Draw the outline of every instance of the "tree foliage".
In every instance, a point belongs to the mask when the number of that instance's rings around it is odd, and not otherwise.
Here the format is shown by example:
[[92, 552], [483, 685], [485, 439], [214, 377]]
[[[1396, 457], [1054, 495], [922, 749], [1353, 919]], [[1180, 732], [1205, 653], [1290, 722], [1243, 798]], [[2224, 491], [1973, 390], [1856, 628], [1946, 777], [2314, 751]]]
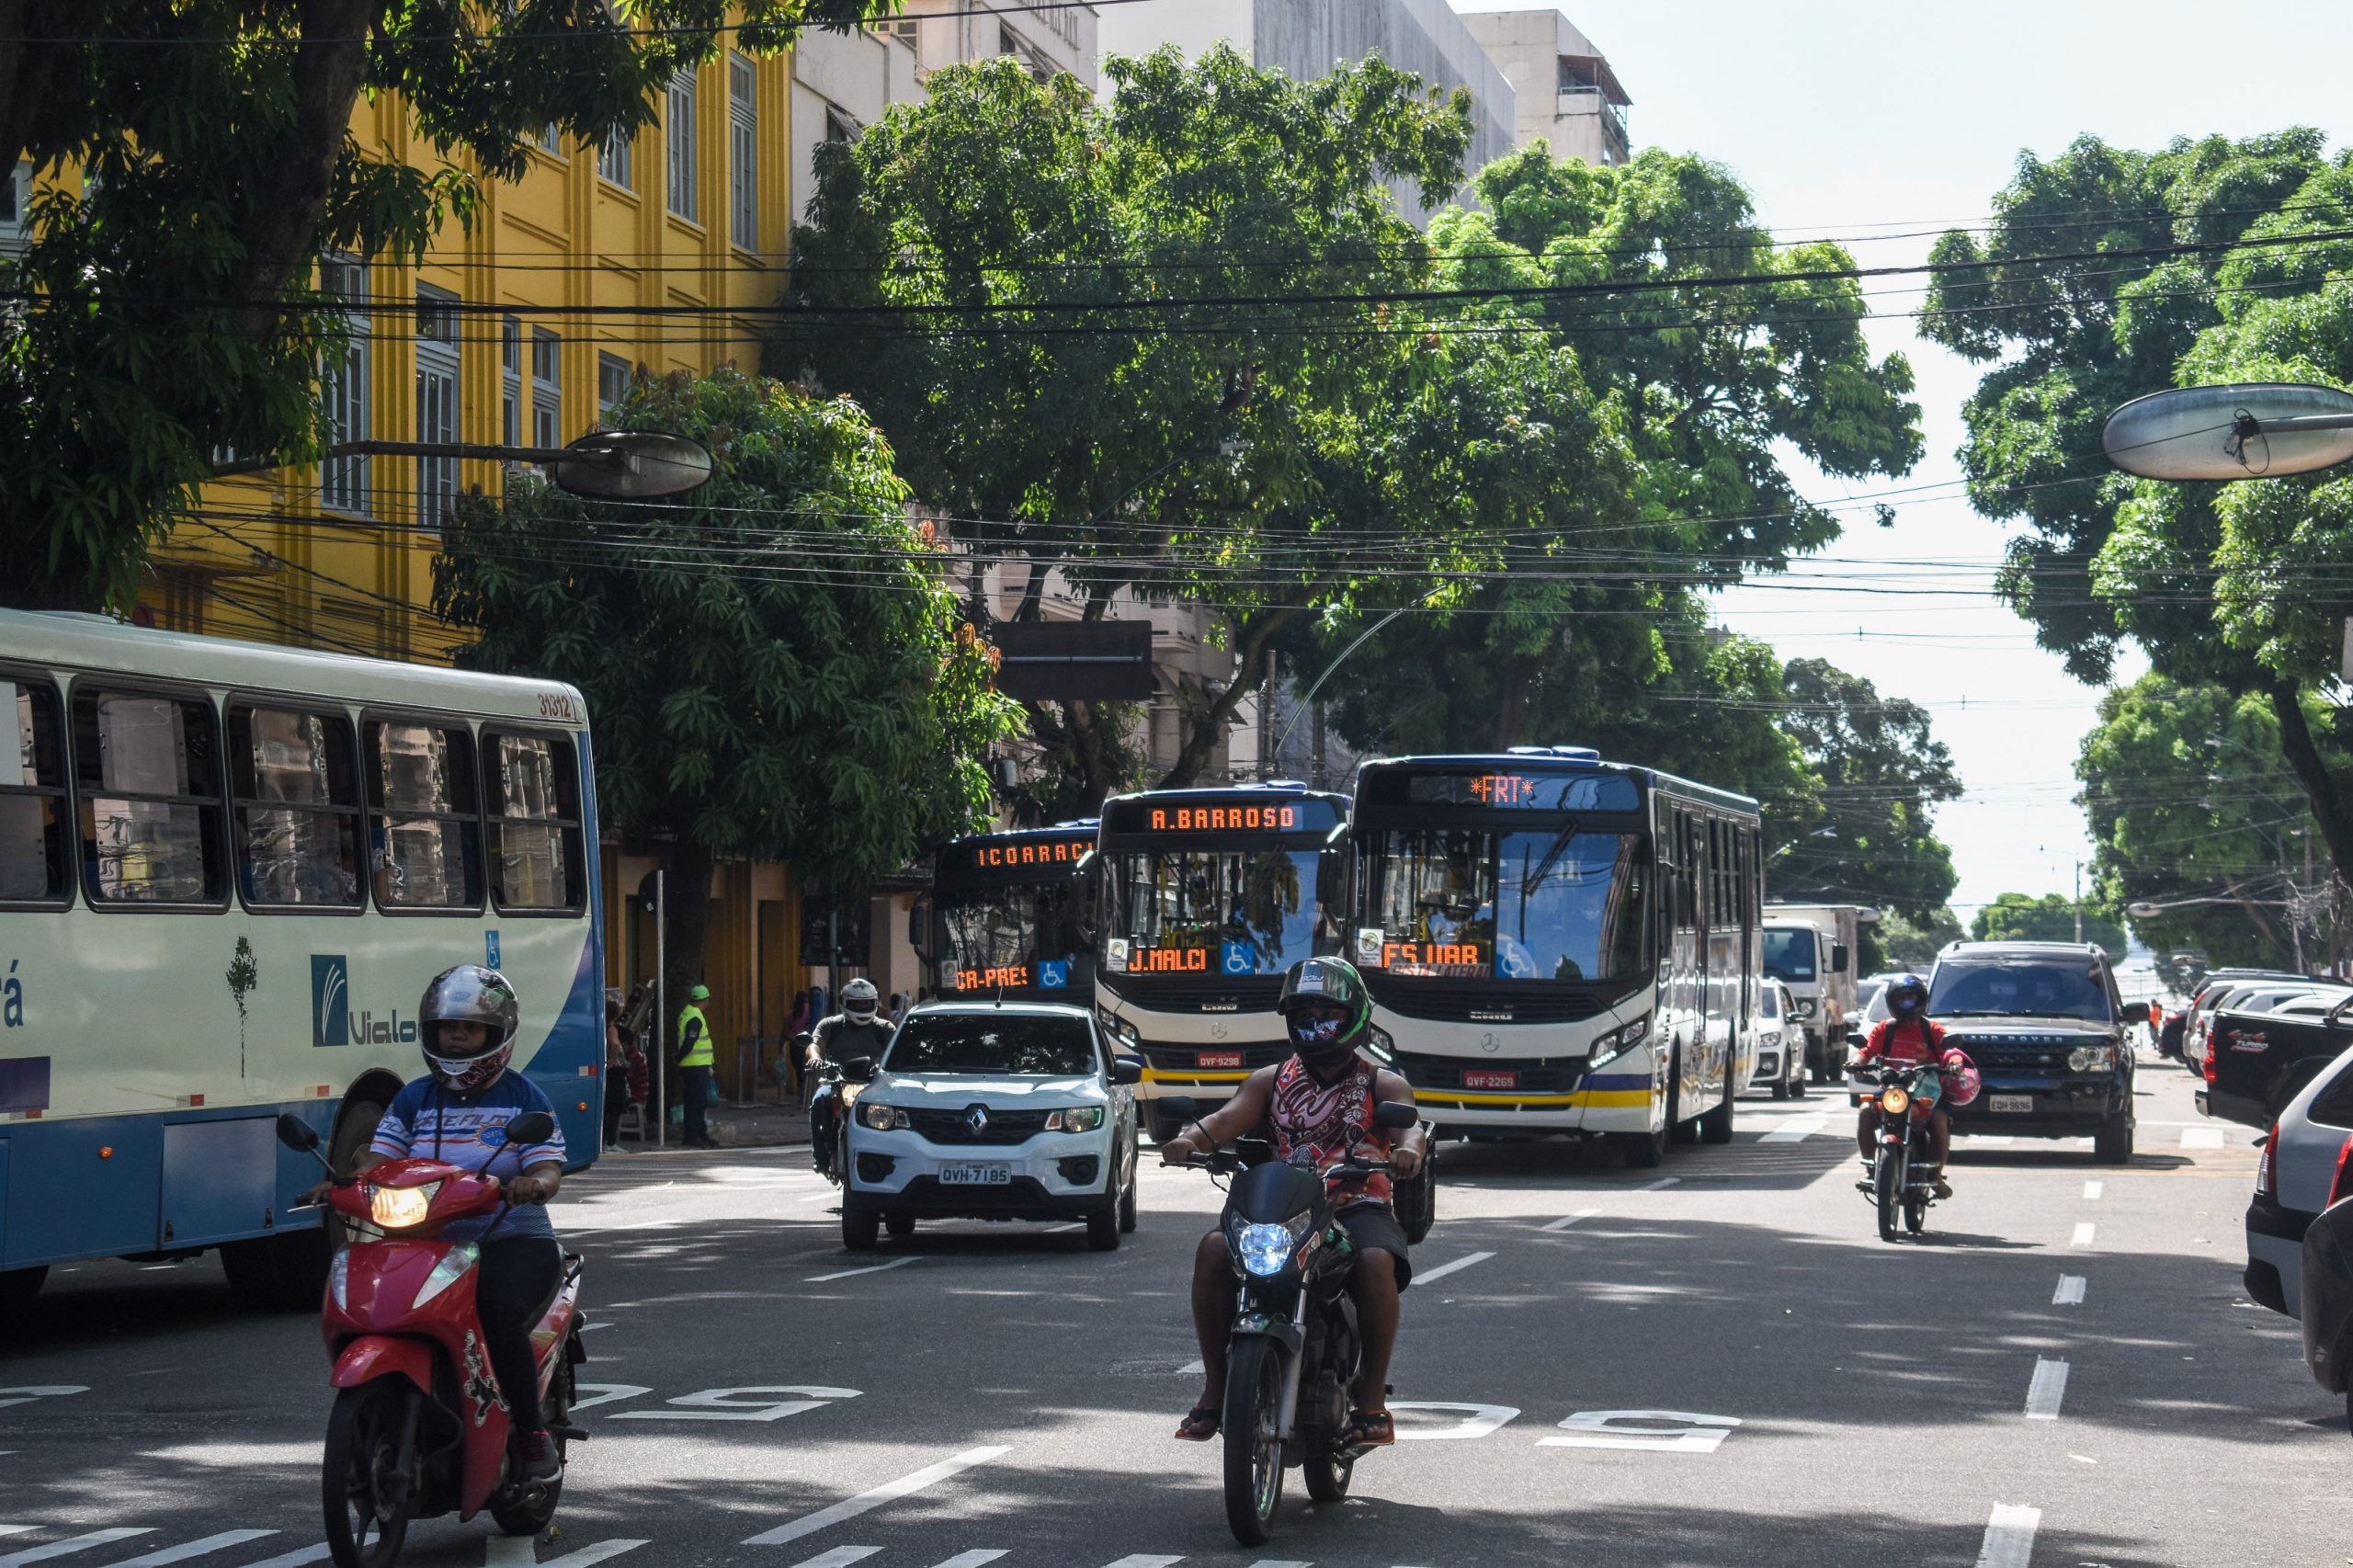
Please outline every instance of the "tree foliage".
[[1927, 975], [1944, 947], [1963, 937], [1963, 928], [1949, 908], [1940, 908], [1923, 917], [1913, 918], [1899, 911], [1886, 911], [1880, 921], [1861, 927], [1861, 969], [1864, 973], [1894, 971]]
[[[2051, 893], [2039, 898], [2019, 892], [2005, 892], [1979, 910], [1970, 925], [1970, 938], [1978, 941], [2022, 941], [2075, 942], [2078, 915], [2076, 903], [2065, 894]], [[2123, 961], [2128, 943], [2123, 929], [2101, 906], [2088, 901], [2081, 912], [2081, 940], [2099, 945], [2116, 963]]]
[[[892, 9], [889, 0], [634, 0], [617, 8], [574, 0], [10, 0], [0, 25], [0, 172], [28, 158], [40, 172], [79, 171], [81, 188], [46, 191], [33, 207], [31, 244], [20, 259], [0, 258], [0, 297], [22, 312], [0, 347], [0, 504], [16, 522], [0, 536], [0, 603], [123, 608], [145, 574], [148, 552], [210, 472], [211, 453], [314, 455], [323, 442], [316, 383], [321, 356], [341, 328], [316, 288], [315, 261], [329, 250], [415, 262], [446, 220], [470, 221], [483, 181], [517, 177], [545, 128], [580, 142], [652, 123], [655, 96], [679, 65], [712, 57], [723, 26], [738, 49], [782, 49], [805, 23], [851, 23]], [[389, 92], [409, 106], [418, 142], [442, 163], [401, 164], [358, 143], [349, 127], [359, 97]]]
[[[991, 817], [982, 755], [1018, 722], [1013, 705], [992, 692], [990, 654], [959, 617], [940, 540], [903, 515], [906, 493], [882, 440], [855, 404], [725, 370], [708, 378], [639, 381], [621, 411], [623, 426], [689, 434], [714, 451], [716, 476], [680, 506], [597, 503], [522, 482], [501, 505], [478, 499], [460, 507], [437, 567], [437, 608], [480, 636], [458, 656], [469, 667], [556, 677], [578, 686], [589, 704], [604, 825], [631, 836], [671, 842], [671, 981], [677, 994], [699, 979], [711, 869], [718, 858], [783, 859], [816, 887], [848, 894]], [[830, 548], [800, 550], [769, 537], [782, 528]]]
[[1930, 813], [1936, 804], [1960, 798], [1962, 787], [1947, 745], [1934, 738], [1927, 711], [1907, 699], [1881, 696], [1872, 682], [1818, 659], [1792, 661], [1782, 673], [1781, 728], [1797, 744], [1818, 784], [1813, 802], [1791, 801], [1779, 814], [1789, 849], [1771, 873], [1776, 896], [1796, 901], [1862, 903], [1927, 920], [1940, 912], [1958, 882], [1949, 848], [1936, 835]]

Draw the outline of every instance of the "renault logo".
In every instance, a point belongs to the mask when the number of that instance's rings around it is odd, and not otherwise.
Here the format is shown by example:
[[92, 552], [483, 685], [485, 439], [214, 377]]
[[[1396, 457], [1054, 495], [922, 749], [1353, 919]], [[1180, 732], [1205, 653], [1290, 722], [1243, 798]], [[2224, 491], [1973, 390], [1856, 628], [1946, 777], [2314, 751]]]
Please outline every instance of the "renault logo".
[[991, 1122], [986, 1106], [976, 1104], [969, 1108], [962, 1119], [970, 1132], [976, 1136], [983, 1135]]

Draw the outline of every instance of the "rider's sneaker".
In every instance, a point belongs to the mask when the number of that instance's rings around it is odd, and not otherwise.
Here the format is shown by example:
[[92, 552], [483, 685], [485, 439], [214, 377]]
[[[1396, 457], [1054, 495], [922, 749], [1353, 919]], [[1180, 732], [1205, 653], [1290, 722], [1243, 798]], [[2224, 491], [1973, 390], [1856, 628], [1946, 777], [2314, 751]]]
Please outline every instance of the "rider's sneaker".
[[544, 1483], [560, 1479], [564, 1469], [551, 1436], [543, 1430], [517, 1436], [514, 1446], [514, 1463], [516, 1477], [519, 1482]]

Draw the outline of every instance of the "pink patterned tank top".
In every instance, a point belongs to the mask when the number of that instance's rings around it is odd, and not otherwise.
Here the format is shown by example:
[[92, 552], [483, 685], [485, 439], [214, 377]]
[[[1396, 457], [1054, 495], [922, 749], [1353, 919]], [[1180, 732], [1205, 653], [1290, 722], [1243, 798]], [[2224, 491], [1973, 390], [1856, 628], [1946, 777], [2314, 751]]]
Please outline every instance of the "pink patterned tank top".
[[[1277, 1159], [1311, 1158], [1319, 1169], [1341, 1159], [1349, 1148], [1348, 1129], [1358, 1129], [1364, 1136], [1357, 1147], [1371, 1158], [1387, 1158], [1392, 1135], [1373, 1124], [1377, 1069], [1358, 1058], [1346, 1074], [1329, 1085], [1319, 1082], [1295, 1054], [1283, 1063], [1273, 1085], [1270, 1104]], [[1336, 1195], [1342, 1208], [1364, 1199], [1388, 1204], [1393, 1195], [1387, 1173], [1374, 1173], [1360, 1184], [1350, 1184], [1359, 1199], [1344, 1188]]]

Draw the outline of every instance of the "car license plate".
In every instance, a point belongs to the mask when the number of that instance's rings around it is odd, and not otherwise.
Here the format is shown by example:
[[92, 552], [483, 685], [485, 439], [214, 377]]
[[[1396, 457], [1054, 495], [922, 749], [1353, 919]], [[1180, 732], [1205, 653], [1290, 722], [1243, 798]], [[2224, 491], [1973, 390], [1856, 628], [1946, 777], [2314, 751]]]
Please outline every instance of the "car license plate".
[[1465, 1089], [1514, 1089], [1518, 1087], [1517, 1071], [1470, 1069], [1463, 1072], [1463, 1085]]
[[1201, 1069], [1240, 1069], [1245, 1065], [1244, 1055], [1239, 1051], [1203, 1051], [1197, 1054], [1197, 1066]]
[[2006, 1096], [1997, 1095], [1990, 1096], [1990, 1111], [1995, 1114], [2016, 1113], [2030, 1114], [2034, 1107], [2033, 1096]]
[[967, 1164], [944, 1165], [939, 1171], [938, 1179], [942, 1185], [1008, 1185], [1011, 1178], [1010, 1166], [1002, 1164], [987, 1165]]

